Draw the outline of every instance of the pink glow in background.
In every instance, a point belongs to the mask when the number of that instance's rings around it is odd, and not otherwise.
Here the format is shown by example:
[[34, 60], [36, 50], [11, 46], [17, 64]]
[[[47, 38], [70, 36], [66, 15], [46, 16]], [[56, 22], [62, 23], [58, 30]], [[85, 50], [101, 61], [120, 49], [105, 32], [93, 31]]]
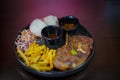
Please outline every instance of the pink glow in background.
[[78, 19], [79, 17], [80, 22], [84, 24], [89, 24], [92, 19], [92, 17], [96, 18], [97, 20], [97, 16], [101, 16], [104, 12], [104, 4], [105, 4], [104, 0], [13, 0], [9, 1], [4, 1], [4, 4], [6, 5], [3, 5], [4, 9], [3, 15], [5, 16], [2, 16], [4, 21], [5, 20], [8, 19], [7, 17], [9, 17], [10, 20], [11, 18], [11, 21], [15, 21], [14, 28], [19, 27], [18, 29], [22, 28], [25, 25], [29, 23], [36, 18], [42, 18], [49, 15], [54, 15], [58, 17], [60, 17], [68, 15], [73, 15], [77, 17]]
[[[103, 18], [105, 13], [104, 14], [105, 4], [104, 0], [12, 0], [8, 1], [3, 0], [1, 6], [2, 4], [2, 12], [0, 14], [3, 16], [0, 16], [1, 18], [1, 22], [4, 27], [2, 27], [3, 32], [5, 32], [7, 28], [10, 31], [5, 34], [13, 33], [13, 29], [16, 34], [18, 33], [18, 31], [19, 31], [27, 25], [31, 23], [35, 18], [42, 18], [49, 15], [54, 15], [58, 17], [64, 17], [62, 16], [72, 15], [78, 18], [81, 24], [85, 26], [88, 30], [94, 34], [94, 35], [97, 34], [97, 31], [104, 30], [105, 27], [100, 27], [102, 28], [97, 27], [98, 24], [102, 26], [103, 22]], [[14, 37], [15, 35], [15, 34], [13, 35]]]
[[[94, 59], [90, 65], [89, 64], [88, 72], [88, 76], [85, 80], [111, 80], [116, 80], [119, 78], [120, 68], [120, 62], [119, 64], [120, 58], [119, 59], [120, 53], [119, 55], [120, 46], [119, 48], [120, 42], [120, 28], [119, 24], [120, 24], [119, 20], [120, 16], [120, 7], [118, 3], [119, 2], [112, 3], [112, 2], [117, 0], [68, 0], [1, 0], [0, 3], [0, 26], [1, 30], [0, 33], [0, 37], [1, 47], [0, 45], [1, 53], [0, 62], [1, 66], [0, 67], [2, 75], [3, 80], [6, 80], [11, 78], [11, 80], [26, 80], [24, 79], [16, 79], [19, 77], [21, 78], [16, 69], [17, 69], [16, 59], [13, 53], [14, 53], [13, 48], [13, 43], [18, 32], [28, 24], [36, 18], [42, 18], [49, 15], [54, 15], [58, 17], [66, 16], [67, 15], [71, 15], [75, 16], [79, 19], [81, 24], [88, 29], [88, 31], [92, 33], [94, 35], [96, 42], [96, 50]], [[79, 74], [76, 76], [72, 76], [68, 79], [70, 79], [74, 78], [79, 79]], [[1, 77], [0, 75], [0, 80], [2, 80]]]

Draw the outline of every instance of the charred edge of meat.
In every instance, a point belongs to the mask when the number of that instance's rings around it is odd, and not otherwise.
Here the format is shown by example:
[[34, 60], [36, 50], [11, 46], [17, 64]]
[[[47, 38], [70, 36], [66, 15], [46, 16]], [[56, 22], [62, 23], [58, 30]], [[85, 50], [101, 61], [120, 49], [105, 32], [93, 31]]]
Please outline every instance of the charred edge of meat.
[[[72, 36], [74, 37], [68, 36], [68, 41], [67, 45], [65, 45], [57, 50], [57, 53], [53, 63], [55, 67], [56, 68], [60, 70], [63, 70], [72, 69], [76, 67], [85, 62], [85, 61], [88, 57], [93, 47], [92, 43], [93, 45], [93, 39], [86, 36]], [[72, 39], [74, 42], [74, 47], [77, 52], [77, 55], [72, 55], [70, 51], [71, 51], [72, 47]], [[84, 50], [82, 51], [77, 51], [78, 45], [80, 41], [82, 45], [81, 48], [81, 50]]]

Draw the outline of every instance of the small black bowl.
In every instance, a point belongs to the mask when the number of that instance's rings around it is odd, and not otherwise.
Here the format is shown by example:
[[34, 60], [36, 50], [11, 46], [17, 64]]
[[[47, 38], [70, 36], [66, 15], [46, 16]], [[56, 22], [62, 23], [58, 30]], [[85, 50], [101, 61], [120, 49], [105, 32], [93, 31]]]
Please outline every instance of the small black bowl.
[[46, 26], [46, 27], [42, 29], [41, 34], [45, 43], [49, 48], [54, 48], [59, 47], [61, 46], [55, 46], [59, 44], [63, 45], [64, 41], [63, 40], [63, 30], [59, 27], [52, 25], [49, 26]]
[[78, 27], [80, 23], [79, 22], [79, 21], [76, 17], [72, 16], [66, 16], [59, 19], [59, 24], [62, 29], [70, 34], [75, 32], [75, 31]]

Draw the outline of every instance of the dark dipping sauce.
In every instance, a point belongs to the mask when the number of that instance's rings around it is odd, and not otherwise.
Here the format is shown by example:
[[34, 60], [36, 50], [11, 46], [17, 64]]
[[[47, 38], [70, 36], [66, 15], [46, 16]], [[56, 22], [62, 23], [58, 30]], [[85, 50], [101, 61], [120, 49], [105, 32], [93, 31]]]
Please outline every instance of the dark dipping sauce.
[[[47, 26], [43, 28], [41, 33], [42, 35], [43, 41], [47, 47], [54, 49], [56, 49], [62, 46], [65, 42], [63, 36], [63, 31], [60, 27], [52, 25], [48, 25], [50, 26]], [[58, 47], [58, 45], [59, 45], [59, 46]]]
[[52, 33], [48, 35], [48, 38], [56, 38], [58, 36], [56, 34]]
[[76, 27], [75, 26], [73, 23], [69, 23], [65, 24], [61, 27], [65, 30], [67, 30], [67, 31], [72, 29]]

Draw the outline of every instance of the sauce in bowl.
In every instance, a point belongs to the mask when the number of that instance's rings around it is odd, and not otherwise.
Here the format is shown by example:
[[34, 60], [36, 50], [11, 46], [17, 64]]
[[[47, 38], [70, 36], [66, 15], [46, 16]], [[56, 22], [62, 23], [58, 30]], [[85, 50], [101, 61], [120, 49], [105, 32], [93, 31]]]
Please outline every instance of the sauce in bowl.
[[47, 47], [52, 48], [54, 48], [50, 46], [55, 46], [56, 48], [56, 45], [61, 44], [60, 46], [64, 44], [63, 37], [63, 31], [60, 27], [52, 25], [48, 26], [46, 26], [46, 27], [42, 29], [42, 34], [41, 32], [42, 36], [42, 37]]
[[76, 17], [72, 16], [66, 16], [61, 18], [60, 17], [59, 23], [60, 27], [64, 30], [71, 33], [71, 31], [74, 31], [78, 26], [80, 24], [78, 19]]
[[61, 27], [66, 30], [70, 30], [74, 28], [76, 26], [72, 23], [69, 23], [65, 24]]
[[48, 35], [48, 38], [53, 38], [57, 37], [57, 35], [53, 33], [52, 33]]

